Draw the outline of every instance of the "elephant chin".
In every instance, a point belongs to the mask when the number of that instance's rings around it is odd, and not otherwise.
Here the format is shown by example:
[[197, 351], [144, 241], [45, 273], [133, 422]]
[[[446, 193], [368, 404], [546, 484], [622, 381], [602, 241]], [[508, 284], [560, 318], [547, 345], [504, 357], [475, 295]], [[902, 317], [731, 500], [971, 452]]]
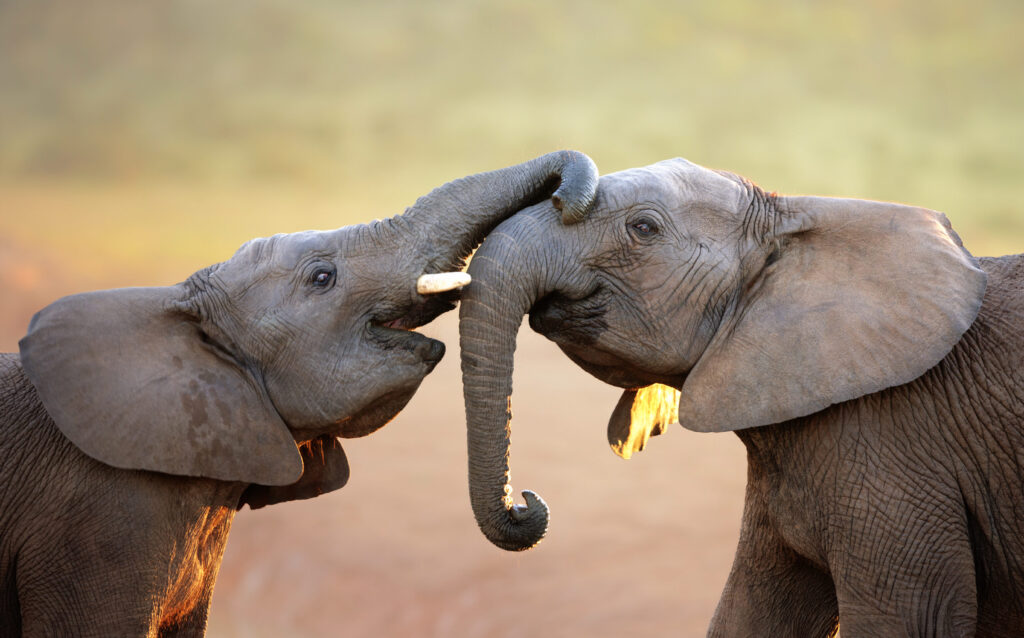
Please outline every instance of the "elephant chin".
[[634, 389], [656, 384], [660, 384], [680, 388], [685, 381], [686, 374], [666, 376], [652, 374], [623, 361], [615, 356], [590, 346], [582, 346], [558, 343], [559, 348], [577, 365], [591, 375], [607, 384], [625, 389]]
[[334, 427], [336, 436], [344, 438], [358, 438], [371, 434], [391, 421], [405, 406], [411, 399], [418, 387], [418, 382], [415, 387], [393, 391], [383, 395], [375, 400], [356, 414], [340, 421]]

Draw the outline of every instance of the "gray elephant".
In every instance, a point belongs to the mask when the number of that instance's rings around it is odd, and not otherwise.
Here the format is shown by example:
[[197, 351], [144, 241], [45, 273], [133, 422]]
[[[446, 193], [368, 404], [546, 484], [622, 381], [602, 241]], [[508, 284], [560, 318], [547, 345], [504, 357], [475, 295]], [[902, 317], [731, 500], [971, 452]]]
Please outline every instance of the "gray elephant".
[[625, 391], [608, 424], [609, 443], [626, 457], [676, 416], [650, 399], [676, 395], [679, 423], [698, 432], [735, 431], [748, 450], [748, 482], [741, 534], [733, 568], [708, 633], [713, 636], [830, 636], [841, 622], [843, 636], [1023, 636], [1024, 619], [1024, 256], [973, 259], [941, 213], [892, 203], [770, 194], [737, 176], [677, 159], [601, 177], [595, 210], [578, 226], [560, 228], [547, 204], [538, 204], [498, 226], [474, 257], [460, 312], [472, 506], [486, 537], [505, 549], [520, 550], [537, 543], [547, 527], [547, 508], [537, 496], [525, 492], [526, 505], [512, 505], [507, 463], [510, 383], [517, 325], [528, 311], [532, 328], [548, 337], [587, 372]]
[[374, 432], [399, 412], [444, 353], [444, 345], [411, 330], [454, 306], [458, 293], [434, 274], [461, 269], [470, 252], [495, 225], [521, 207], [552, 197], [569, 222], [577, 220], [594, 198], [598, 173], [589, 158], [576, 152], [557, 152], [508, 168], [455, 180], [422, 198], [402, 216], [340, 230], [279, 235], [246, 243], [230, 260], [201, 270], [176, 286], [91, 292], [63, 298], [36, 314], [17, 354], [0, 354], [0, 636], [193, 636], [203, 634], [213, 587], [235, 510], [312, 497], [343, 487], [350, 472], [338, 437], [358, 437]]

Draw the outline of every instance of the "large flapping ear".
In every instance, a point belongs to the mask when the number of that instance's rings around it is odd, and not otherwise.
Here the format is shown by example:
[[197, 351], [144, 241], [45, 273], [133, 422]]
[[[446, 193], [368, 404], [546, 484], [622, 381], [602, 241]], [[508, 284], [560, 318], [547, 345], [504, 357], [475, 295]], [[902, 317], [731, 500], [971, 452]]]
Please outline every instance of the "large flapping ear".
[[312, 498], [339, 489], [345, 485], [349, 477], [349, 464], [340, 442], [335, 436], [325, 435], [303, 443], [299, 447], [303, 463], [302, 477], [294, 484], [281, 486], [251, 485], [244, 492], [240, 500], [239, 509], [247, 503], [251, 509], [258, 509], [268, 505], [288, 501]]
[[987, 277], [963, 246], [943, 214], [924, 209], [880, 202], [812, 197], [779, 197], [776, 231], [769, 239], [777, 244], [777, 259], [763, 270], [739, 298], [735, 314], [725, 322], [690, 373], [682, 389], [679, 411], [681, 425], [695, 431], [728, 431], [775, 423], [810, 414], [835, 404], [913, 380], [939, 362], [951, 350], [979, 313]]
[[626, 390], [618, 402], [610, 418], [607, 431], [609, 444], [616, 455], [628, 460], [633, 454], [644, 449], [650, 437], [663, 433], [668, 425], [678, 421], [677, 408], [680, 392], [672, 388], [658, 383], [635, 390]]
[[62, 433], [87, 455], [114, 467], [273, 485], [293, 484], [299, 477], [303, 466], [292, 435], [270, 402], [261, 383], [236, 364], [205, 335], [194, 318], [183, 308], [183, 286], [160, 288], [129, 288], [80, 294], [62, 298], [36, 314], [19, 346], [23, 365], [44, 406]]

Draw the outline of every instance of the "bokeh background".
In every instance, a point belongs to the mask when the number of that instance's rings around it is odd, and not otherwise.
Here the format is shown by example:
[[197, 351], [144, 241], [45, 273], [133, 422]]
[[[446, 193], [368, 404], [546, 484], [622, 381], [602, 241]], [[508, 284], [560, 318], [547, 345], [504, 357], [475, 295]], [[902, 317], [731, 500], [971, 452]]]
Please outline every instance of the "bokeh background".
[[[1016, 0], [815, 2], [803, 0], [482, 2], [201, 0], [0, 0], [0, 347], [13, 351], [33, 312], [61, 295], [100, 287], [172, 284], [231, 253], [250, 237], [309, 228], [330, 228], [396, 214], [439, 183], [562, 148], [583, 149], [607, 172], [677, 156], [743, 174], [770, 190], [902, 201], [944, 210], [974, 254], [1000, 254], [1024, 250], [1024, 37], [1024, 5]], [[208, 634], [216, 638], [278, 636], [702, 636], [726, 577], [738, 533], [745, 473], [743, 448], [735, 437], [671, 430], [628, 463], [608, 451], [603, 428], [619, 393], [574, 369], [553, 346], [524, 329], [516, 362], [513, 485], [538, 490], [554, 510], [549, 537], [534, 551], [512, 556], [490, 546], [476, 530], [468, 504], [455, 318], [453, 312], [423, 330], [449, 343], [449, 354], [399, 419], [371, 437], [346, 442], [353, 478], [344, 490], [316, 500], [242, 512], [236, 520], [213, 603]]]

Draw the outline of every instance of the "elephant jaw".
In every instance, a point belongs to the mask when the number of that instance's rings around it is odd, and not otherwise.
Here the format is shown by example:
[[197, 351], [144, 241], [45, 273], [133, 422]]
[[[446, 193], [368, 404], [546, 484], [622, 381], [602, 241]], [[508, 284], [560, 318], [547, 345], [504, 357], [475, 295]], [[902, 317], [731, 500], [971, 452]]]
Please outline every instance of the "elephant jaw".
[[610, 353], [599, 348], [596, 344], [584, 345], [565, 343], [552, 339], [559, 347], [575, 364], [594, 377], [608, 384], [625, 389], [640, 388], [654, 384], [662, 384], [680, 388], [686, 379], [686, 374], [671, 376], [657, 375], [640, 369]]
[[341, 420], [334, 427], [334, 433], [341, 438], [359, 438], [370, 434], [385, 426], [400, 412], [411, 399], [418, 387], [418, 382], [414, 388], [398, 390], [383, 395], [375, 400], [356, 414]]

